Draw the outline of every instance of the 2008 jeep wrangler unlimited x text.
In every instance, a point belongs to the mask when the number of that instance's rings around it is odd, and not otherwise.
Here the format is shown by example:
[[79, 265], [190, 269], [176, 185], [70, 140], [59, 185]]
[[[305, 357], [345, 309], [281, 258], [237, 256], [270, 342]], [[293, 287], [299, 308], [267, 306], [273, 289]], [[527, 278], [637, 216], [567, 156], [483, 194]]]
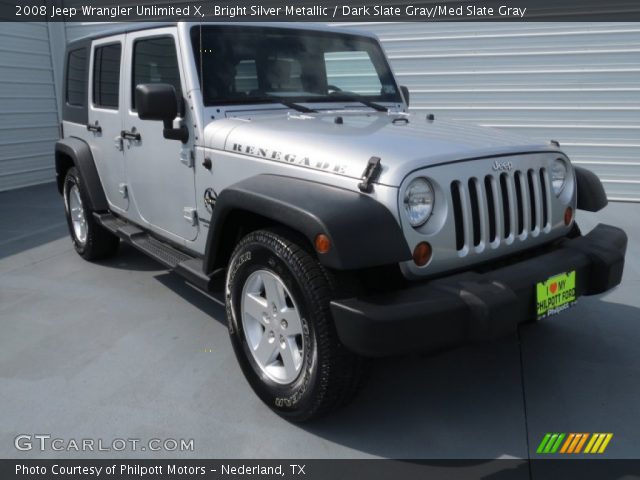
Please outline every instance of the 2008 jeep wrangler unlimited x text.
[[205, 291], [224, 289], [230, 339], [246, 378], [259, 397], [280, 415], [295, 421], [305, 421], [340, 406], [353, 397], [362, 381], [367, 357], [436, 349], [513, 333], [521, 322], [534, 321], [572, 306], [578, 296], [606, 292], [621, 281], [627, 238], [621, 229], [601, 224], [583, 237], [574, 221], [576, 208], [597, 212], [608, 202], [597, 176], [572, 164], [556, 142], [545, 144], [501, 132], [408, 113], [409, 91], [398, 85], [376, 37], [327, 28], [262, 25], [176, 23], [128, 27], [70, 43], [66, 56], [62, 138], [55, 146], [57, 181], [64, 200], [70, 232], [77, 252], [88, 261], [113, 256], [121, 240], [132, 244]]

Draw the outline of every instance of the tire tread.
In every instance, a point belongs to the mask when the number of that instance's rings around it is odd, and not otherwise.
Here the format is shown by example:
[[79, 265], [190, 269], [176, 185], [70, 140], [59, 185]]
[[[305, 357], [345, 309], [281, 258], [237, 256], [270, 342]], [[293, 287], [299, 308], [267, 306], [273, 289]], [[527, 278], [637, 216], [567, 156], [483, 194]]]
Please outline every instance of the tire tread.
[[320, 417], [350, 402], [355, 396], [364, 382], [368, 362], [363, 358], [347, 350], [339, 341], [330, 310], [330, 300], [335, 298], [336, 290], [333, 275], [319, 263], [308, 248], [303, 247], [304, 241], [293, 232], [283, 229], [255, 230], [242, 239], [232, 254], [232, 259], [251, 243], [259, 243], [274, 250], [290, 268], [303, 285], [303, 289], [310, 298], [307, 306], [310, 314], [316, 321], [314, 325], [318, 351], [323, 353], [324, 362], [318, 365], [318, 386], [312, 403], [303, 411], [279, 413], [294, 421], [306, 421]]

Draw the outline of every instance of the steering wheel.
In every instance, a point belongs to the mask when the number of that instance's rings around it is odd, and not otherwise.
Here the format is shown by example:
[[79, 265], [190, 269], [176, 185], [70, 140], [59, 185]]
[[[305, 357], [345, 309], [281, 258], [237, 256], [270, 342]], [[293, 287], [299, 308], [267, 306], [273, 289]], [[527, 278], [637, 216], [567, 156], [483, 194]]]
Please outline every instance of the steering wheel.
[[332, 84], [328, 85], [327, 86], [328, 95], [329, 94], [338, 92], [342, 92], [342, 89], [334, 85], [330, 85]]

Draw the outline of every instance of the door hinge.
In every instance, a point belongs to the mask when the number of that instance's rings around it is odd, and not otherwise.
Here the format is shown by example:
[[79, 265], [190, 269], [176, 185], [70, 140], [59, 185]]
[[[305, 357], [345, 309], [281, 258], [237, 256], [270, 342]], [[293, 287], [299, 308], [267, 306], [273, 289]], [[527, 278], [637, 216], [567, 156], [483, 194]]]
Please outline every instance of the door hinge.
[[128, 189], [127, 184], [123, 183], [120, 183], [119, 186], [119, 191], [120, 195], [124, 198], [128, 198]]
[[193, 168], [195, 163], [194, 158], [194, 154], [193, 150], [182, 150], [180, 153], [180, 159], [181, 163], [182, 163], [189, 168]]
[[196, 208], [192, 207], [184, 207], [183, 212], [183, 216], [187, 222], [191, 223], [192, 226], [195, 226], [198, 222], [198, 218]]

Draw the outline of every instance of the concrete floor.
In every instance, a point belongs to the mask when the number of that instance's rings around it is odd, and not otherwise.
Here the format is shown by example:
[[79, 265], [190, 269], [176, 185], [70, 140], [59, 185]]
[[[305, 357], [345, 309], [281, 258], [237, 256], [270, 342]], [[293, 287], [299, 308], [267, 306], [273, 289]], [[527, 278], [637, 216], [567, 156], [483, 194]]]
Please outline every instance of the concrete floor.
[[115, 259], [97, 264], [86, 263], [73, 251], [64, 222], [62, 203], [52, 184], [0, 194], [0, 458], [59, 457], [113, 458], [114, 453], [17, 452], [12, 443], [16, 435], [46, 433], [65, 439], [163, 438], [194, 439], [194, 451], [185, 453], [119, 452], [116, 457], [253, 458], [351, 458], [384, 457], [441, 459], [468, 458], [535, 457], [535, 450], [545, 432], [614, 432], [606, 458], [639, 458], [640, 450], [640, 234], [640, 205], [615, 203], [599, 214], [578, 214], [584, 232], [600, 221], [624, 227], [630, 238], [624, 284], [604, 296], [581, 299], [574, 310], [522, 329], [518, 338], [458, 349], [429, 357], [408, 357], [374, 361], [370, 381], [353, 404], [318, 423], [301, 426], [290, 424], [270, 412], [251, 391], [240, 372], [228, 340], [223, 307], [126, 245]]

